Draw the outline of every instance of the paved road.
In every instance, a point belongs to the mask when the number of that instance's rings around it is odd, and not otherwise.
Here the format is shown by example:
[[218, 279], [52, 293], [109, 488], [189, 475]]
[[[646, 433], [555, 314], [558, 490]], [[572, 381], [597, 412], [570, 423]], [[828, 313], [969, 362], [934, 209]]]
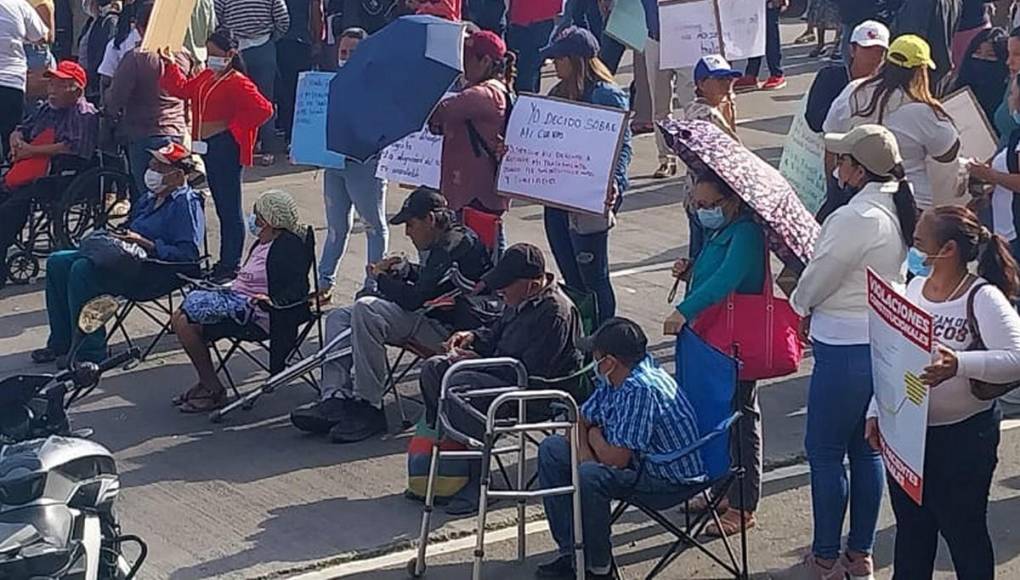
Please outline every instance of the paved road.
[[[166, 579], [277, 577], [331, 563], [368, 558], [406, 546], [417, 529], [420, 508], [404, 499], [406, 434], [394, 432], [382, 439], [344, 448], [302, 435], [288, 425], [287, 414], [293, 407], [311, 400], [314, 392], [298, 383], [262, 400], [252, 411], [239, 412], [222, 425], [211, 425], [204, 417], [182, 416], [169, 405], [169, 398], [194, 382], [193, 372], [171, 336], [150, 360], [135, 369], [110, 376], [98, 390], [74, 410], [76, 424], [96, 427], [96, 438], [116, 452], [124, 487], [119, 506], [126, 531], [144, 536], [151, 548], [143, 578]], [[668, 363], [672, 349], [659, 330], [668, 310], [669, 264], [686, 250], [686, 223], [677, 195], [677, 179], [658, 181], [649, 179], [657, 161], [651, 135], [636, 139], [636, 156], [631, 171], [635, 185], [625, 198], [621, 219], [611, 238], [611, 261], [620, 315], [632, 317], [645, 326], [659, 356]], [[787, 58], [790, 85], [782, 91], [739, 96], [740, 137], [766, 159], [778, 163], [782, 139], [817, 66], [801, 49], [792, 49]], [[0, 291], [0, 375], [32, 370], [27, 353], [43, 344], [46, 336], [46, 316], [41, 283]], [[801, 457], [806, 381], [810, 359], [798, 375], [766, 386], [761, 395], [766, 431], [765, 454], [770, 467], [795, 462]], [[285, 188], [298, 198], [303, 218], [324, 232], [320, 172], [280, 165], [248, 172], [245, 192], [247, 202], [267, 188]], [[545, 245], [540, 206], [521, 204], [513, 208], [507, 225], [511, 238]], [[342, 300], [352, 297], [360, 281], [365, 256], [363, 237], [356, 233], [341, 269], [337, 296]], [[470, 533], [473, 521], [438, 519], [437, 540]], [[802, 546], [806, 533], [802, 527], [776, 527], [774, 533], [795, 538], [778, 544], [783, 551]], [[262, 376], [240, 360], [233, 370], [251, 389]], [[133, 336], [150, 336], [156, 329], [139, 315], [127, 324]], [[391, 186], [386, 204], [391, 215], [398, 209], [406, 191]], [[391, 233], [394, 251], [412, 250], [399, 228]], [[790, 492], [790, 501], [806, 514], [804, 491]], [[491, 521], [505, 523], [511, 514], [497, 511]], [[630, 67], [625, 65], [620, 79], [628, 83]], [[783, 35], [792, 38], [799, 30], [788, 26]], [[417, 386], [410, 380], [402, 387], [412, 393]], [[1000, 471], [1019, 472], [1007, 463]], [[210, 213], [211, 229], [216, 232], [215, 217]]]

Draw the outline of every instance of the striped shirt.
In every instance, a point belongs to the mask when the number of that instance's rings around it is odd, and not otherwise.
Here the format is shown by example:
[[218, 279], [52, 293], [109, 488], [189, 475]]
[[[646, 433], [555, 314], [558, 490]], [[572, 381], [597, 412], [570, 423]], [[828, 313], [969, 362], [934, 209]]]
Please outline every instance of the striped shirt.
[[254, 39], [271, 34], [272, 38], [281, 38], [287, 33], [290, 23], [289, 14], [285, 0], [215, 0], [214, 5], [216, 21], [219, 27], [227, 29], [236, 38], [240, 40]]
[[631, 370], [631, 374], [619, 388], [600, 383], [582, 407], [581, 413], [590, 423], [601, 427], [606, 441], [611, 445], [632, 450], [641, 469], [656, 477], [681, 485], [704, 481], [707, 474], [699, 451], [666, 463], [648, 461], [646, 456], [653, 454], [666, 454], [678, 451], [694, 443], [699, 437], [695, 411], [672, 377], [658, 366], [649, 354]]

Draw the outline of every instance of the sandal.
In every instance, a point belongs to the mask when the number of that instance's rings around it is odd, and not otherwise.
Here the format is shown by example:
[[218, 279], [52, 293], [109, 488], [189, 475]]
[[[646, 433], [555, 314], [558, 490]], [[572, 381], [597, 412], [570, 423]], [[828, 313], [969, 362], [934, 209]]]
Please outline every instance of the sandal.
[[222, 391], [217, 393], [211, 393], [207, 396], [201, 397], [191, 397], [178, 407], [179, 411], [186, 414], [198, 414], [210, 412], [220, 409], [226, 405], [227, 399], [226, 392]]
[[171, 401], [174, 406], [179, 406], [191, 400], [210, 398], [212, 395], [206, 387], [200, 383], [198, 383], [186, 391], [172, 397]]
[[675, 162], [668, 161], [661, 163], [653, 175], [653, 178], [657, 179], [661, 179], [677, 175], [678, 168]]
[[739, 534], [741, 529], [741, 518], [743, 518], [745, 528], [749, 530], [756, 526], [756, 519], [753, 512], [742, 512], [735, 509], [731, 509], [719, 517], [719, 526], [714, 521], [708, 524], [704, 530], [704, 534], [710, 537], [721, 537], [724, 535], [728, 537]]

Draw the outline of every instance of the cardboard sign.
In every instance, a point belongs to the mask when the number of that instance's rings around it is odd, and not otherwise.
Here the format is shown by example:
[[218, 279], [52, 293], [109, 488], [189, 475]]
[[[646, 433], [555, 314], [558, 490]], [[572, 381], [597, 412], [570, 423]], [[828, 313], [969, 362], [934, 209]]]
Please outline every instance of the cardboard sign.
[[376, 177], [411, 186], [425, 186], [439, 190], [441, 179], [441, 165], [443, 136], [431, 134], [427, 129], [422, 129], [386, 147], [380, 154]]
[[794, 119], [784, 144], [779, 170], [794, 189], [805, 206], [812, 214], [816, 213], [824, 202], [827, 190], [827, 182], [824, 166], [824, 137], [810, 129], [804, 116], [808, 95], [805, 95]]
[[156, 51], [167, 46], [174, 53], [182, 50], [184, 39], [190, 23], [196, 0], [155, 0], [149, 22], [141, 46], [142, 51]]
[[995, 131], [973, 93], [968, 86], [944, 98], [942, 102], [943, 107], [952, 119], [960, 134], [960, 147], [959, 156], [983, 162], [989, 162], [998, 150], [998, 142]]
[[661, 33], [660, 67], [663, 71], [693, 66], [703, 55], [720, 54], [731, 61], [759, 56], [765, 54], [765, 3], [752, 0], [659, 0], [659, 13]]
[[336, 73], [322, 72], [304, 72], [299, 75], [295, 104], [295, 111], [292, 129], [291, 162], [298, 165], [309, 165], [319, 167], [341, 169], [345, 167], [345, 157], [327, 149], [326, 142], [326, 123], [329, 95], [329, 84]]
[[616, 0], [605, 29], [605, 33], [625, 45], [639, 52], [643, 51], [649, 34], [643, 5], [641, 0]]
[[613, 177], [624, 134], [627, 111], [532, 95], [520, 95], [511, 115], [506, 134], [507, 153], [503, 159], [499, 174], [499, 192], [503, 195], [531, 200], [543, 204], [591, 214], [604, 215], [606, 195]]

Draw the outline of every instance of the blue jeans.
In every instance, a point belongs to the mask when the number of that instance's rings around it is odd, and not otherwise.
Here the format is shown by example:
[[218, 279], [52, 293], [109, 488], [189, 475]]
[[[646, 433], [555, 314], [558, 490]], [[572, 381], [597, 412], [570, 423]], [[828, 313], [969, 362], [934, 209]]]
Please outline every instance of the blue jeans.
[[[784, 72], [781, 65], [782, 61], [782, 54], [779, 24], [780, 13], [778, 9], [770, 7], [766, 10], [766, 58], [771, 77], [784, 77]], [[745, 72], [746, 76], [758, 77], [762, 62], [762, 57], [755, 57], [748, 60]]]
[[[587, 570], [597, 573], [607, 573], [612, 563], [612, 551], [610, 517], [610, 504], [612, 500], [636, 497], [653, 509], [665, 509], [677, 505], [696, 494], [702, 487], [680, 485], [645, 474], [638, 478], [637, 470], [613, 468], [590, 460], [578, 466], [581, 492], [582, 530]], [[538, 457], [538, 479], [541, 489], [571, 485], [570, 443], [562, 436], [551, 436], [541, 442]], [[569, 494], [545, 497], [543, 501], [551, 532], [561, 554], [571, 554], [573, 549], [573, 521], [572, 498]]]
[[229, 271], [236, 271], [240, 264], [245, 236], [245, 220], [242, 208], [242, 169], [239, 156], [239, 146], [229, 131], [224, 131], [206, 140], [208, 148], [205, 158], [208, 184], [211, 191], [220, 225], [220, 245], [219, 260], [220, 268]]
[[569, 223], [569, 213], [561, 209], [546, 207], [544, 214], [544, 225], [551, 250], [564, 281], [569, 287], [594, 293], [598, 308], [598, 324], [615, 316], [616, 300], [610, 277], [608, 257], [608, 231], [591, 234], [580, 234], [571, 230]]
[[[331, 287], [335, 284], [337, 267], [345, 252], [353, 220], [353, 209], [366, 222], [367, 258], [369, 264], [380, 261], [387, 250], [388, 236], [385, 209], [385, 197], [386, 181], [375, 177], [377, 162], [360, 163], [349, 158], [344, 169], [324, 169], [323, 189], [328, 233], [325, 240], [319, 265], [319, 283], [322, 288]], [[366, 276], [364, 285], [367, 289], [375, 281]]]
[[174, 136], [152, 136], [128, 142], [127, 147], [129, 169], [134, 182], [135, 188], [131, 193], [132, 204], [147, 192], [144, 180], [144, 174], [148, 168], [151, 157], [148, 151], [162, 148], [172, 142], [182, 143], [182, 138]]
[[[866, 345], [835, 346], [813, 341], [814, 368], [809, 389], [805, 446], [810, 467], [814, 528], [813, 553], [820, 558], [835, 559], [840, 553], [842, 529], [849, 499], [850, 513], [850, 526], [847, 549], [871, 554], [883, 491], [884, 469], [879, 452], [872, 448], [864, 438], [865, 415], [873, 394], [870, 347]], [[850, 463], [849, 482], [843, 461], [848, 455]]]
[[[243, 50], [241, 54], [248, 72], [247, 76], [254, 82], [263, 96], [271, 102], [275, 102], [275, 84], [277, 73], [277, 53], [275, 43], [270, 40], [261, 45]], [[260, 151], [264, 151], [269, 145], [275, 143], [275, 124], [276, 116], [275, 112], [259, 129], [259, 140], [261, 144]]]
[[518, 93], [524, 92], [538, 93], [540, 89], [541, 72], [542, 62], [539, 56], [540, 49], [546, 46], [550, 39], [554, 25], [554, 20], [535, 22], [525, 26], [511, 25], [508, 34], [508, 47], [517, 54], [517, 68], [518, 74], [515, 84], [515, 88]]
[[[118, 287], [124, 286], [107, 274], [102, 274], [89, 259], [85, 258], [76, 250], [63, 250], [52, 253], [47, 260], [45, 297], [50, 332], [46, 346], [59, 355], [68, 354], [77, 325], [77, 320], [82, 307], [89, 300], [105, 293], [119, 294]], [[82, 338], [78, 353], [78, 360], [96, 362], [103, 359], [106, 351], [106, 340], [105, 327]]]

